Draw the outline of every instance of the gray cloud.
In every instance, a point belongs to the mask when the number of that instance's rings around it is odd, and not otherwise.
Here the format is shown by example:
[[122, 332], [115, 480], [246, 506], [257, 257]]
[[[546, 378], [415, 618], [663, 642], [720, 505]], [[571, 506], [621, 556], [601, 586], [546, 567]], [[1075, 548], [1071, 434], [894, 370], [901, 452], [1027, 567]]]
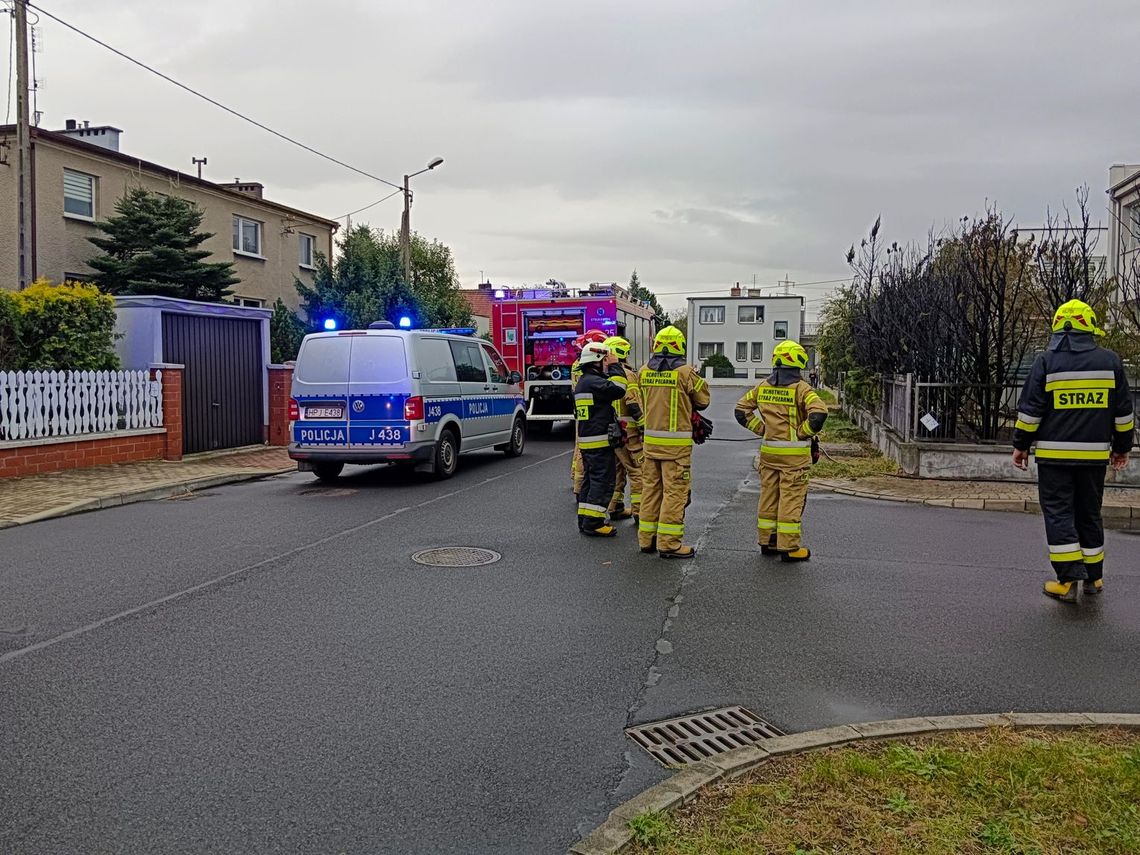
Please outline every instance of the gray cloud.
[[[889, 237], [906, 240], [995, 200], [1022, 222], [1035, 222], [1085, 182], [1099, 201], [1109, 163], [1140, 157], [1140, 118], [1132, 108], [1140, 63], [1132, 41], [1140, 26], [1140, 5], [1112, 0], [1090, 5], [1048, 0], [805, 3], [792, 0], [641, 0], [552, 4], [520, 0], [411, 4], [360, 0], [161, 3], [126, 0], [95, 12], [82, 0], [54, 0], [49, 9], [264, 122], [393, 181], [438, 153], [445, 167], [416, 179], [415, 226], [453, 246], [463, 279], [472, 284], [482, 270], [499, 282], [624, 280], [634, 267], [675, 306], [685, 291], [723, 287], [738, 279], [820, 281], [844, 274], [843, 252], [881, 211]], [[211, 177], [261, 179], [271, 197], [333, 217], [378, 199], [386, 189], [264, 135], [45, 21], [46, 52], [37, 59], [49, 85], [39, 98], [50, 128], [73, 116], [125, 127], [126, 151], [188, 170], [191, 155], [209, 155]], [[358, 217], [388, 229], [398, 223], [398, 198]]]

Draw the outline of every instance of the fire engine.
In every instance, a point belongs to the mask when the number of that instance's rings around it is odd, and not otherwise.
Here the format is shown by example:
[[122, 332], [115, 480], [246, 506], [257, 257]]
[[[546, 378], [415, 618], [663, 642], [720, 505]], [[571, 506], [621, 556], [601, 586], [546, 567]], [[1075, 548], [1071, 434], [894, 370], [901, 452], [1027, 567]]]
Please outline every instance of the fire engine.
[[629, 290], [614, 283], [594, 283], [584, 288], [551, 287], [516, 289], [495, 288], [492, 293], [491, 333], [494, 343], [511, 370], [518, 371], [524, 379], [526, 414], [529, 429], [536, 432], [548, 431], [555, 421], [574, 419], [571, 367], [578, 356], [573, 340], [585, 331], [596, 328], [608, 335], [620, 335], [631, 342], [630, 363], [637, 367], [648, 361], [656, 328], [654, 311], [631, 295]]

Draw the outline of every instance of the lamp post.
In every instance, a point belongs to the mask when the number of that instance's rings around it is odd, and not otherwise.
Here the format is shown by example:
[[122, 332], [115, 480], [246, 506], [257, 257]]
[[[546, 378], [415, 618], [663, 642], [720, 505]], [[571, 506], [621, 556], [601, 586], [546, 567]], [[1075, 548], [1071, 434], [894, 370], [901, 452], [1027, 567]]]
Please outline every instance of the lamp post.
[[443, 158], [437, 157], [429, 161], [426, 167], [417, 172], [404, 175], [403, 189], [404, 201], [404, 208], [402, 217], [400, 239], [400, 249], [401, 263], [406, 283], [411, 283], [410, 218], [410, 212], [412, 197], [409, 185], [410, 178], [434, 169], [444, 163]]

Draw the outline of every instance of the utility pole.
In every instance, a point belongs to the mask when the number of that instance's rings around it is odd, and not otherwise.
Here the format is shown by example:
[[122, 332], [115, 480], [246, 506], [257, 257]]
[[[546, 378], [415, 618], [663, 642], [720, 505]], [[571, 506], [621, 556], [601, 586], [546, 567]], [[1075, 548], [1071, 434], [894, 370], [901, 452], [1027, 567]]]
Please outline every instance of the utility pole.
[[778, 283], [781, 287], [782, 292], [782, 296], [789, 296], [792, 288], [795, 284], [795, 282], [791, 281], [786, 274], [784, 279], [779, 281]]
[[18, 210], [18, 283], [20, 290], [28, 286], [34, 277], [35, 270], [34, 251], [32, 244], [34, 205], [31, 189], [32, 156], [28, 73], [29, 55], [27, 13], [27, 0], [14, 0], [14, 17], [16, 33], [17, 141], [17, 162], [18, 184], [17, 204]]
[[200, 158], [192, 157], [192, 163], [197, 166], [197, 176], [200, 180], [202, 177], [202, 167], [207, 164], [207, 157]]
[[411, 285], [410, 220], [411, 194], [409, 187], [410, 175], [405, 174], [403, 185], [404, 206], [401, 225], [400, 244], [400, 251], [401, 263], [406, 283]]

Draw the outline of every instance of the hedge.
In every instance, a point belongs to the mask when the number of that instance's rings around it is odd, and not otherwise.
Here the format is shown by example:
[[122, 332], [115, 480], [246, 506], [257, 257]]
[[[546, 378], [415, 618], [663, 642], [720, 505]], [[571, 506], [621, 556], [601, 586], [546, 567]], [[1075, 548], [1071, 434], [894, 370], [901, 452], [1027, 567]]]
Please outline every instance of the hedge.
[[114, 348], [116, 318], [113, 298], [100, 292], [94, 285], [71, 282], [56, 286], [46, 279], [39, 279], [23, 291], [0, 293], [0, 370], [110, 370], [120, 367]]

